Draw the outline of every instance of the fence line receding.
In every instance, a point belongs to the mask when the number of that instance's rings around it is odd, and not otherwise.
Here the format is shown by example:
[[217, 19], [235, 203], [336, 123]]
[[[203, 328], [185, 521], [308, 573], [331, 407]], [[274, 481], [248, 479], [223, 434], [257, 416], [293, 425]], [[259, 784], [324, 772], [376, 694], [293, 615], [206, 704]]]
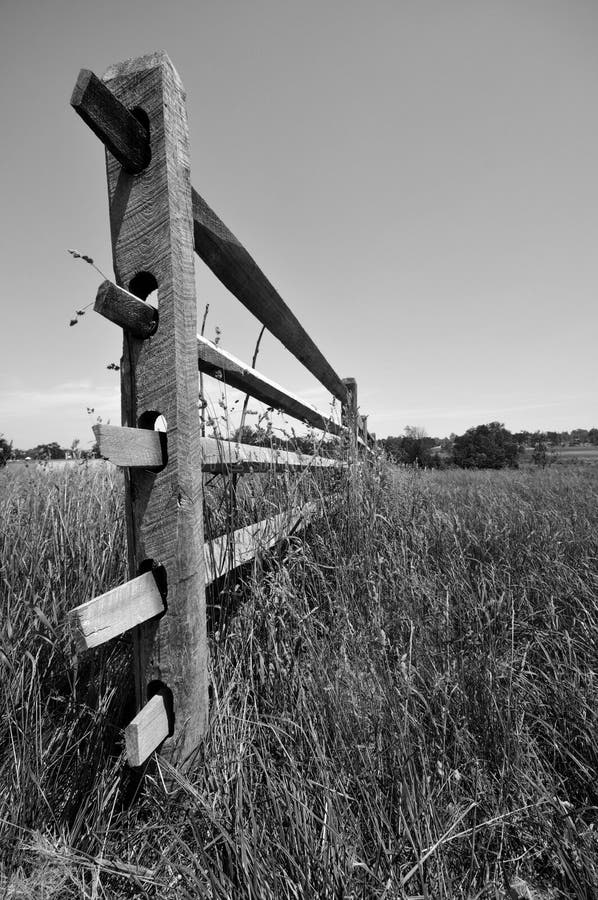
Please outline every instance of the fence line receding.
[[[329, 435], [347, 437], [354, 461], [359, 445], [368, 447], [367, 417], [358, 415], [356, 380], [340, 378], [247, 251], [190, 184], [187, 122], [182, 82], [165, 52], [159, 52], [111, 66], [101, 80], [88, 70], [81, 70], [70, 102], [105, 146], [115, 285], [106, 280], [98, 290], [94, 309], [123, 329], [121, 372], [122, 427], [99, 425], [93, 427], [101, 455], [125, 469], [125, 484], [129, 581], [71, 610], [70, 618], [77, 647], [83, 651], [132, 630], [137, 714], [124, 733], [129, 764], [141, 765], [160, 744], [167, 755], [184, 760], [199, 743], [208, 726], [208, 663], [205, 586], [253, 558], [323, 511], [323, 501], [308, 501], [212, 540], [204, 541], [203, 507], [203, 472], [236, 476], [249, 471], [341, 468], [343, 461], [281, 448], [252, 446], [201, 436], [198, 408], [198, 370], [217, 379]], [[341, 424], [198, 334], [194, 272], [195, 251], [238, 300], [342, 403]], [[158, 311], [144, 301], [157, 288]]]

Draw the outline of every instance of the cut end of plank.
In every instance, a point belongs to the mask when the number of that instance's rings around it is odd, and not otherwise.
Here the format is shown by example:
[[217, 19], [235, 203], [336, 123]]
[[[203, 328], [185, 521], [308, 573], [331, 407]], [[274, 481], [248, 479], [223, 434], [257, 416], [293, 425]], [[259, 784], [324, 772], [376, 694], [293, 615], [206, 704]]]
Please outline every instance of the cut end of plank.
[[68, 615], [72, 636], [79, 653], [100, 645], [125, 632], [163, 613], [165, 609], [164, 601], [153, 570], [143, 574], [134, 579], [76, 607]]
[[70, 105], [74, 107], [77, 111], [82, 102], [82, 99], [88, 87], [91, 80], [95, 77], [93, 72], [88, 69], [82, 68], [79, 73], [77, 80], [70, 99]]
[[170, 734], [170, 721], [165, 698], [162, 694], [155, 694], [125, 729], [125, 743], [127, 760], [130, 766], [135, 767], [142, 765], [149, 757]]
[[165, 466], [167, 461], [167, 434], [147, 428], [133, 428], [109, 425], [101, 423], [91, 427], [99, 447], [100, 455], [117, 466], [158, 469]]
[[91, 70], [81, 69], [71, 97], [71, 106], [126, 170], [132, 174], [138, 174], [148, 167], [151, 159], [151, 148], [147, 129], [141, 122], [112, 92]]
[[157, 331], [159, 320], [158, 310], [133, 294], [109, 281], [105, 280], [99, 287], [96, 295], [94, 310], [105, 318], [120, 326], [131, 335], [142, 339], [146, 339], [153, 336]]

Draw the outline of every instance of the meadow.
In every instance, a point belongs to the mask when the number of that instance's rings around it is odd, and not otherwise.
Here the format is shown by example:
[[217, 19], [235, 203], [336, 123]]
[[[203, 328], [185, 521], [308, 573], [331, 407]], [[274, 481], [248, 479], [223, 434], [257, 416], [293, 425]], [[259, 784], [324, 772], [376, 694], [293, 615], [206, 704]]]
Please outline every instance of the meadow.
[[78, 658], [64, 624], [66, 610], [126, 580], [121, 475], [107, 465], [0, 471], [0, 705], [0, 896], [14, 898], [346, 898], [499, 898], [595, 898], [598, 894], [598, 467], [569, 465], [496, 472], [428, 471], [394, 468], [382, 459], [342, 485], [345, 501], [256, 570], [245, 571], [209, 595], [211, 718], [208, 736], [185, 774], [157, 756], [141, 778], [123, 763], [122, 727], [131, 716], [128, 641], [125, 637]]

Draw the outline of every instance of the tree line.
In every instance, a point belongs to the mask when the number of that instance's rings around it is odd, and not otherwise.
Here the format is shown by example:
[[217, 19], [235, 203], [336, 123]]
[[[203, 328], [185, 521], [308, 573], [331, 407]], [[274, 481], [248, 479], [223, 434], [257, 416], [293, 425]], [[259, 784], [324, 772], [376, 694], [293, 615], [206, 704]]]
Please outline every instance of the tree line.
[[403, 436], [386, 438], [380, 441], [390, 458], [396, 462], [427, 467], [442, 467], [453, 465], [462, 468], [516, 468], [521, 454], [526, 450], [532, 449], [532, 457], [536, 463], [545, 464], [550, 449], [588, 444], [598, 446], [598, 428], [584, 429], [575, 429], [570, 432], [543, 431], [523, 431], [512, 433], [498, 421], [469, 428], [463, 435], [452, 434], [449, 438], [428, 437], [424, 430], [415, 426], [406, 426]]
[[88, 459], [99, 456], [97, 444], [88, 450], [80, 449], [80, 439], [74, 439], [69, 448], [63, 448], [56, 442], [38, 444], [34, 447], [25, 449], [15, 448], [12, 441], [9, 441], [0, 433], [0, 467], [10, 460], [24, 460], [29, 459], [39, 461], [58, 460], [68, 458]]

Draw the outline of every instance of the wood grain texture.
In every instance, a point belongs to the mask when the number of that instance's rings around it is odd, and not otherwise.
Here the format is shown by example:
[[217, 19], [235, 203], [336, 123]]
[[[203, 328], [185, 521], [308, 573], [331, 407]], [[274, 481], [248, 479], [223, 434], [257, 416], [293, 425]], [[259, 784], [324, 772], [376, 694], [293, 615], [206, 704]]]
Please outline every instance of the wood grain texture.
[[96, 424], [92, 429], [99, 447], [100, 456], [117, 466], [153, 468], [162, 466], [166, 459], [166, 437], [164, 433], [148, 429], [123, 427], [104, 424]]
[[155, 694], [145, 705], [125, 729], [125, 747], [128, 764], [135, 767], [143, 764], [168, 736], [170, 727], [168, 712], [164, 698], [161, 694]]
[[341, 402], [345, 401], [346, 393], [343, 383], [289, 308], [244, 247], [197, 192], [193, 189], [194, 245], [197, 253], [219, 279], [230, 291], [277, 339]]
[[368, 435], [367, 425], [368, 415], [360, 415], [359, 424], [360, 434], [363, 440], [367, 443]]
[[[306, 524], [315, 517], [322, 514], [325, 507], [323, 501], [312, 501], [285, 511], [277, 515], [234, 531], [232, 535], [224, 535], [205, 544], [206, 579], [208, 583], [249, 562], [270, 549], [276, 544], [287, 537], [302, 524]], [[332, 495], [324, 499], [329, 509], [337, 500], [337, 495]]]
[[135, 630], [135, 674], [138, 708], [146, 703], [148, 682], [161, 681], [172, 693], [176, 728], [164, 751], [183, 759], [195, 748], [206, 730], [208, 709], [201, 466], [198, 411], [197, 326], [188, 134], [183, 87], [166, 53], [160, 52], [112, 66], [102, 79], [124, 107], [142, 109], [149, 119], [151, 162], [139, 176], [129, 175], [111, 153], [107, 153], [107, 172], [114, 269], [118, 285], [130, 291], [133, 279], [144, 271], [154, 277], [158, 285], [159, 327], [151, 339], [143, 341], [125, 332], [121, 374], [123, 426], [136, 427], [143, 413], [164, 414], [168, 425], [168, 463], [158, 474], [141, 469], [125, 469], [127, 489], [127, 526], [130, 572], [136, 572], [142, 560], [150, 558], [167, 569], [167, 614], [158, 621]]
[[339, 435], [345, 432], [346, 428], [321, 412], [315, 407], [269, 379], [233, 355], [216, 346], [210, 341], [198, 335], [198, 367], [203, 372], [224, 381], [228, 385], [246, 393], [258, 400], [297, 419], [331, 435]]
[[304, 454], [282, 449], [264, 447], [208, 438], [201, 438], [202, 458], [202, 471], [213, 473], [259, 471], [316, 468], [343, 468], [345, 464], [341, 461], [308, 454]]
[[99, 78], [91, 70], [81, 69], [70, 102], [73, 108], [105, 145], [106, 149], [114, 156], [127, 172], [137, 174], [144, 170], [149, 163], [151, 155], [149, 136], [144, 126]]
[[346, 389], [346, 402], [344, 405], [344, 413], [346, 418], [351, 421], [352, 427], [357, 427], [358, 404], [357, 399], [357, 383], [355, 378], [346, 378], [342, 380]]
[[107, 280], [102, 283], [98, 289], [94, 306], [94, 310], [101, 315], [121, 327], [134, 337], [144, 340], [150, 338], [158, 328], [159, 317], [156, 309], [129, 292]]
[[350, 450], [351, 460], [355, 460], [358, 445], [361, 439], [360, 434], [360, 424], [358, 414], [357, 391], [357, 384], [355, 378], [344, 378], [343, 382], [346, 388], [347, 396], [347, 401], [344, 405], [342, 411], [342, 421], [349, 429], [351, 437], [351, 441]]
[[102, 644], [157, 615], [164, 611], [164, 602], [152, 572], [147, 572], [130, 581], [84, 603], [71, 610], [68, 616], [73, 637], [79, 652]]

